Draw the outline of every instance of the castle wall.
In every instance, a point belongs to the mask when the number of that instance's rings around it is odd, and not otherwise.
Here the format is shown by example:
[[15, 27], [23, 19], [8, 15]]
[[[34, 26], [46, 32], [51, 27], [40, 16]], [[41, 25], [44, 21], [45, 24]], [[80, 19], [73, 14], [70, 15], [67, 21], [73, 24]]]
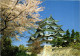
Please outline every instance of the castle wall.
[[60, 47], [59, 48], [57, 47], [53, 47], [49, 45], [45, 45], [43, 51], [39, 54], [36, 56], [80, 56], [80, 50], [75, 49], [68, 47], [62, 47], [64, 48]]

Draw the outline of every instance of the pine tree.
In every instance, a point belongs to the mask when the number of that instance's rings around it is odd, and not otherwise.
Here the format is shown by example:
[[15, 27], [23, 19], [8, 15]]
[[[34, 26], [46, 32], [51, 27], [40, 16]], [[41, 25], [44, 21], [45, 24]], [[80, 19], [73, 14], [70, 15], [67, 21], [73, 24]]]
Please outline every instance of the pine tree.
[[[72, 30], [71, 39], [72, 40], [70, 44], [70, 46], [72, 46], [74, 48], [79, 50], [80, 48], [80, 33], [78, 32], [74, 32], [74, 30]], [[73, 34], [74, 34], [74, 35], [73, 36]]]
[[64, 46], [68, 46], [71, 41], [71, 39], [69, 29], [65, 32], [67, 33], [65, 34], [63, 39], [64, 39], [63, 47]]
[[75, 35], [74, 28], [72, 31], [71, 38], [71, 42], [74, 42]]
[[76, 35], [75, 38], [76, 42], [79, 42], [80, 44], [80, 38], [79, 34], [80, 36], [79, 32], [76, 32], [75, 35]]
[[63, 42], [63, 38], [57, 38], [57, 42], [56, 40], [57, 44], [58, 48], [60, 46], [62, 46]]

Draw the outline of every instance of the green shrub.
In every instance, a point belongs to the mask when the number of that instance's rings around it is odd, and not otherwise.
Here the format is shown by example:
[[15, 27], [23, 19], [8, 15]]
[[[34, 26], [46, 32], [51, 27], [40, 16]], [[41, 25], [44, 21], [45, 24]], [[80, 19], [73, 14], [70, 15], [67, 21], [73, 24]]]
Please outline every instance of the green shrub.
[[70, 46], [76, 49], [80, 50], [80, 43], [70, 43]]
[[29, 56], [37, 56], [37, 54], [32, 54]]

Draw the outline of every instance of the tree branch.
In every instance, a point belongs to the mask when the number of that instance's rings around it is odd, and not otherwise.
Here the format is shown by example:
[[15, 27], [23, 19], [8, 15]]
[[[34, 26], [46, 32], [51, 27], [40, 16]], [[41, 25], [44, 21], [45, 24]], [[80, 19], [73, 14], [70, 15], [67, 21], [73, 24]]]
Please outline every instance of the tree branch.
[[15, 7], [19, 1], [20, 0], [17, 0], [16, 4], [15, 2]]
[[[12, 21], [13, 20], [23, 13], [26, 9], [24, 10], [23, 11], [19, 13], [19, 15], [10, 20], [8, 19], [9, 17], [7, 17], [7, 21]], [[19, 1], [20, 0], [17, 0], [17, 1], [13, 9], [12, 8], [12, 12], [13, 10]], [[26, 6], [28, 5], [27, 3]], [[11, 13], [8, 15], [9, 16]], [[10, 17], [10, 18], [11, 18], [12, 17]]]
[[11, 21], [15, 19], [25, 11], [26, 9], [22, 11], [18, 14], [19, 15], [13, 18], [14, 19], [6, 20], [8, 21], [6, 22]]
[[0, 30], [0, 32], [4, 31], [7, 27], [7, 21], [6, 20], [4, 21], [5, 27], [4, 28]]

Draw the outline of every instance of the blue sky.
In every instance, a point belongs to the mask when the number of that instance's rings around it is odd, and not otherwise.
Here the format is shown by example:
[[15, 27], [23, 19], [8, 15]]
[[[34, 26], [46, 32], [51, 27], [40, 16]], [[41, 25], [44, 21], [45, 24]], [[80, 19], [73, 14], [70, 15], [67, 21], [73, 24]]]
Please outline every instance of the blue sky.
[[62, 29], [66, 31], [67, 29], [71, 29], [69, 30], [74, 29], [76, 30], [74, 31], [79, 31], [80, 28], [79, 23], [80, 25], [79, 20], [80, 20], [79, 15], [79, 2], [77, 1], [44, 1], [42, 4], [42, 6], [46, 7], [45, 8], [43, 12], [40, 12], [40, 13], [42, 17], [41, 18], [43, 19], [50, 16], [51, 14], [55, 20], [59, 20], [58, 24], [61, 25], [63, 25]]
[[[46, 8], [43, 10], [45, 11], [40, 12], [41, 17], [39, 18], [45, 19], [47, 17], [48, 18], [51, 14], [55, 20], [59, 20], [58, 25], [63, 25], [62, 28], [65, 32], [68, 28], [70, 31], [73, 29], [76, 31], [80, 31], [80, 22], [79, 24], [80, 20], [79, 14], [80, 16], [79, 11], [80, 13], [79, 8], [80, 2], [78, 1], [57, 1], [59, 0], [55, 1], [49, 0], [48, 1], [44, 1], [41, 5]], [[16, 45], [17, 45], [17, 46], [21, 44], [25, 45], [26, 47], [27, 41], [26, 43], [27, 39], [27, 38], [22, 37], [21, 40], [23, 41], [15, 41], [11, 44]], [[28, 33], [26, 32], [23, 34], [28, 35]]]

